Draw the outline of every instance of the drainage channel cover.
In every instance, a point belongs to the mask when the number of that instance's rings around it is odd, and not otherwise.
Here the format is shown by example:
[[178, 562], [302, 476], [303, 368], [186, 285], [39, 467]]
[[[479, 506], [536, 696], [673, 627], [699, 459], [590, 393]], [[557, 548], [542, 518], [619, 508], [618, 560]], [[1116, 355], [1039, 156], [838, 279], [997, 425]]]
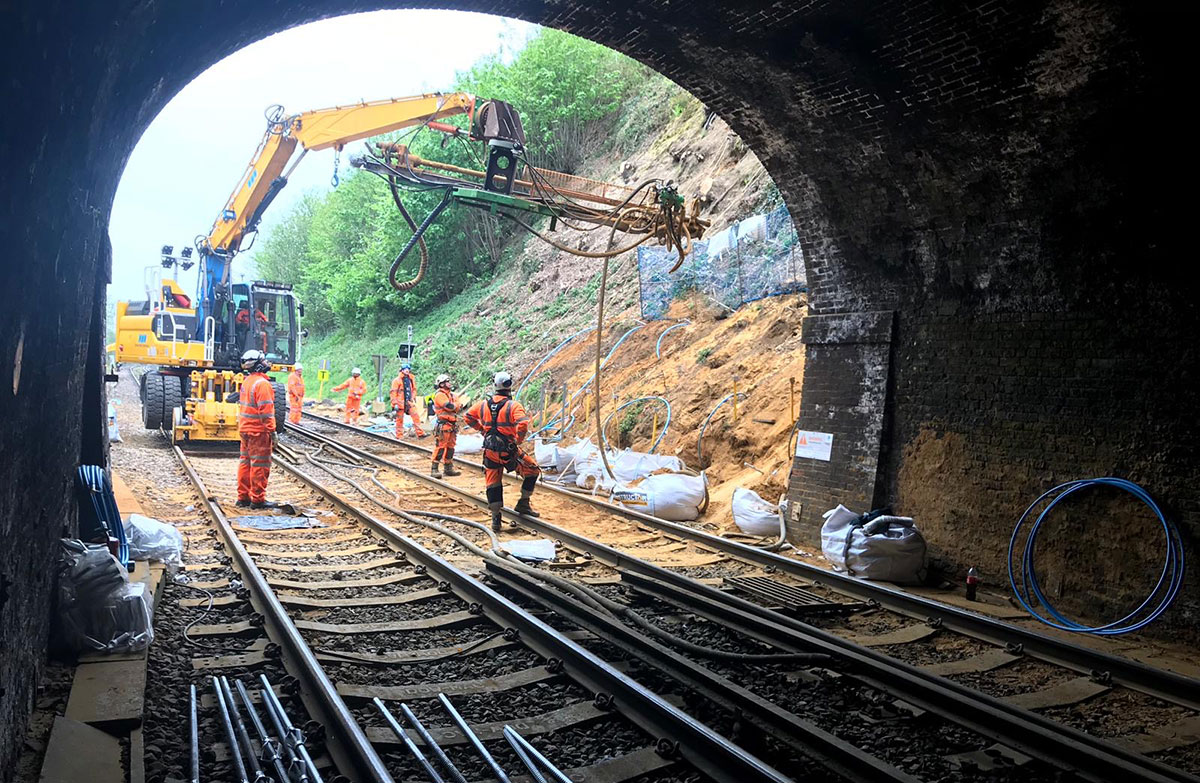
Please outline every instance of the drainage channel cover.
[[786, 611], [800, 613], [815, 613], [829, 611], [853, 611], [860, 605], [854, 604], [841, 604], [830, 600], [808, 590], [765, 577], [752, 576], [724, 578], [724, 584], [736, 590], [777, 605]]

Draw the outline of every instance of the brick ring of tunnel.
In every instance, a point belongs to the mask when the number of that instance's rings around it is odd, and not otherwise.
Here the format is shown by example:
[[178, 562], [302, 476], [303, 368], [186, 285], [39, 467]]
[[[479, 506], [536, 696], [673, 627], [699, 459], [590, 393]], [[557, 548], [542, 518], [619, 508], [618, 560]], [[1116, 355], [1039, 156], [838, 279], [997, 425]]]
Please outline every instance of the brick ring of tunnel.
[[[1166, 242], [1165, 180], [1178, 166], [1160, 130], [1173, 124], [1167, 24], [1147, 9], [1112, 3], [766, 2], [447, 0], [439, 7], [502, 14], [562, 29], [620, 50], [669, 76], [725, 119], [759, 156], [792, 211], [807, 262], [811, 301], [803, 326], [806, 359], [799, 427], [834, 435], [831, 461], [796, 460], [790, 479], [792, 540], [812, 545], [824, 510], [840, 503], [861, 510], [886, 503], [917, 518], [941, 561], [951, 570], [974, 564], [999, 577], [1008, 532], [1028, 501], [1061, 480], [1116, 473], [1147, 486], [1193, 541], [1200, 522], [1200, 473], [1196, 461], [1195, 305]], [[78, 462], [104, 460], [102, 362], [105, 285], [110, 275], [107, 220], [123, 164], [152, 118], [192, 77], [240, 47], [287, 27], [345, 13], [422, 4], [346, 1], [242, 4], [149, 0], [139, 3], [17, 3], [5, 10], [2, 139], [5, 203], [0, 320], [3, 410], [0, 427], [0, 524], [9, 545], [0, 561], [0, 626], [6, 649], [0, 660], [0, 724], [22, 721], [46, 638], [52, 545], [75, 525], [71, 477]], [[1097, 576], [1116, 569], [1126, 552], [1158, 543], [1110, 526], [1087, 554]], [[1102, 578], [1078, 597], [1084, 609], [1122, 600], [1119, 581]], [[1163, 624], [1183, 628], [1200, 603], [1194, 582]]]

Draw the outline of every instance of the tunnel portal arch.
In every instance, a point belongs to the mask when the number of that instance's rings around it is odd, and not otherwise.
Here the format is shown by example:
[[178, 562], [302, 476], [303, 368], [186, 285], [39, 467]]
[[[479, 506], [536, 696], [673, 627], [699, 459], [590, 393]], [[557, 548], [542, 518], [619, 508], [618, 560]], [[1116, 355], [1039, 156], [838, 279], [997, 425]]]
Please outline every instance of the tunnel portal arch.
[[[436, 3], [333, 0], [280, 3], [144, 0], [137, 2], [67, 4], [21, 1], [5, 10], [0, 156], [5, 162], [4, 260], [0, 262], [0, 385], [4, 414], [0, 429], [0, 534], [23, 543], [0, 562], [8, 588], [0, 598], [2, 638], [20, 638], [25, 627], [43, 628], [48, 598], [43, 573], [55, 540], [72, 525], [71, 470], [101, 435], [89, 422], [99, 414], [91, 335], [102, 329], [104, 287], [109, 273], [108, 214], [123, 165], [145, 127], [176, 92], [208, 66], [248, 43], [289, 27], [351, 12], [430, 6], [503, 15], [562, 29], [622, 51], [668, 76], [716, 111], [755, 151], [785, 197], [801, 236], [811, 288], [800, 428], [834, 435], [831, 460], [797, 459], [790, 480], [792, 539], [811, 542], [823, 510], [840, 501], [858, 509], [888, 501], [915, 515], [948, 568], [975, 564], [997, 581], [1007, 526], [1028, 500], [1057, 480], [1116, 472], [1145, 484], [1175, 512], [1194, 541], [1200, 507], [1197, 478], [1194, 289], [1172, 258], [1161, 188], [1174, 166], [1159, 129], [1171, 126], [1169, 33], [1149, 8], [1104, 1], [999, 2], [702, 0], [440, 0]], [[45, 633], [2, 659], [0, 723], [19, 726]], [[1139, 544], [1131, 534], [1104, 544], [1094, 569], [1068, 588], [1090, 610], [1111, 605], [1122, 551]], [[10, 765], [13, 737], [0, 738], [0, 772]], [[1184, 603], [1197, 607], [1194, 585]]]

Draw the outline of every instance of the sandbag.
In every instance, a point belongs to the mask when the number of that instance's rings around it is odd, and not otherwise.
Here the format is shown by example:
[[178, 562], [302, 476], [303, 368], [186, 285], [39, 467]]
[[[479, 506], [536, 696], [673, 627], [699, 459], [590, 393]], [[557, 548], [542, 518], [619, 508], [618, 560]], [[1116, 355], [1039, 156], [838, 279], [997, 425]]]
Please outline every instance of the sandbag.
[[766, 501], [754, 491], [740, 487], [736, 487], [732, 497], [731, 510], [736, 525], [745, 534], [764, 537], [777, 537], [780, 532], [780, 506]]
[[139, 514], [130, 514], [124, 525], [130, 549], [130, 559], [135, 560], [158, 560], [169, 565], [177, 566], [182, 564], [183, 539], [179, 531], [172, 526]]
[[860, 515], [840, 506], [823, 514], [825, 520], [821, 533], [823, 554], [835, 569], [860, 578], [893, 582], [899, 584], [917, 584], [924, 581], [926, 574], [926, 542], [909, 517], [881, 517], [870, 524], [870, 528], [880, 527], [879, 531], [870, 535], [862, 525]]
[[[575, 443], [566, 447], [551, 445], [542, 446], [543, 451], [538, 452], [539, 465], [546, 469], [547, 473], [557, 474], [553, 481], [563, 484], [576, 482], [580, 464], [590, 456], [594, 456], [598, 459], [598, 450], [589, 439], [580, 439]], [[548, 457], [553, 454], [553, 461], [542, 462], [543, 456]]]
[[697, 476], [681, 473], [663, 473], [646, 477], [635, 484], [620, 484], [615, 487], [611, 496], [611, 500], [627, 508], [671, 521], [692, 521], [699, 517], [707, 504], [707, 481], [704, 473]]
[[630, 450], [608, 454], [608, 460], [612, 475], [605, 472], [598, 448], [594, 454], [589, 454], [580, 460], [576, 485], [589, 490], [607, 490], [621, 484], [627, 484], [648, 476], [655, 471], [666, 470], [675, 472], [682, 471], [684, 467], [683, 461], [676, 456], [652, 454]]
[[456, 437], [455, 452], [456, 455], [469, 454], [477, 454], [482, 452], [482, 435], [460, 432]]

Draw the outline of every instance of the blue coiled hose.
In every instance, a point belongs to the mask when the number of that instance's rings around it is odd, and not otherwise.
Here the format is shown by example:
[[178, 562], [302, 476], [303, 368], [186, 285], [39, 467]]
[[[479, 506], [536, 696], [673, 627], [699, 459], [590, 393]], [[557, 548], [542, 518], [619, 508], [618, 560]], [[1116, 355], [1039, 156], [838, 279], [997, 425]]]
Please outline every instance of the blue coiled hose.
[[[1028, 612], [1043, 623], [1064, 631], [1106, 636], [1130, 633], [1143, 628], [1160, 617], [1176, 599], [1181, 588], [1185, 571], [1185, 560], [1182, 540], [1176, 526], [1169, 521], [1148, 493], [1137, 484], [1121, 478], [1103, 477], [1066, 482], [1045, 492], [1029, 506], [1019, 520], [1010, 539], [1008, 554], [1008, 567], [1011, 586], [1017, 599]], [[1053, 508], [1070, 495], [1083, 489], [1097, 486], [1109, 486], [1129, 492], [1150, 508], [1162, 526], [1166, 541], [1166, 550], [1162, 568], [1156, 585], [1139, 606], [1118, 620], [1098, 626], [1084, 625], [1068, 618], [1055, 608], [1045, 595], [1036, 577], [1034, 562], [1037, 533]], [[1014, 563], [1017, 546], [1022, 539], [1025, 543], [1020, 566], [1020, 582]], [[1023, 535], [1023, 529], [1036, 508], [1046, 499], [1050, 500]], [[1034, 609], [1034, 603], [1040, 604], [1049, 617]]]
[[118, 558], [123, 565], [130, 567], [130, 549], [109, 477], [102, 466], [94, 465], [80, 465], [77, 474], [81, 489], [91, 500], [96, 522], [118, 541]]

